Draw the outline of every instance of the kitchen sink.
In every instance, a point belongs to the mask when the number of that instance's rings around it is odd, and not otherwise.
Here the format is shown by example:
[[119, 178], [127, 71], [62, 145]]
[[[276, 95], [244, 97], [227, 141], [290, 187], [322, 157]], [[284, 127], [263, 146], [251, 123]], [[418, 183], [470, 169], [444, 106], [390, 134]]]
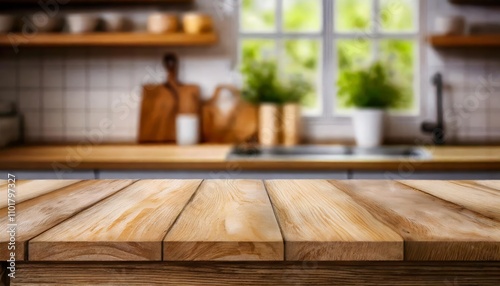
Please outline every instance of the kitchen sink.
[[414, 160], [423, 160], [430, 159], [431, 155], [428, 151], [421, 147], [401, 146], [390, 146], [371, 148], [365, 148], [345, 146], [330, 146], [309, 145], [305, 146], [285, 147], [242, 147], [238, 146], [233, 149], [228, 156], [228, 160], [259, 160], [263, 161], [304, 160], [337, 161], [356, 160], [395, 160], [408, 158]]

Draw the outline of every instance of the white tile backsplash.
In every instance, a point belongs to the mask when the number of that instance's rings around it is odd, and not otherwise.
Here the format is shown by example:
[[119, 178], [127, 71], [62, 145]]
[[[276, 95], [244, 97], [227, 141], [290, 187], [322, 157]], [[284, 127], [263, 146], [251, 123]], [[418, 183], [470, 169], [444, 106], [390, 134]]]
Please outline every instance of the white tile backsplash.
[[83, 66], [79, 67], [73, 66], [68, 67], [68, 65], [65, 70], [65, 84], [66, 88], [83, 88], [87, 87], [87, 71], [85, 67]]
[[87, 94], [85, 90], [81, 90], [75, 89], [77, 90], [67, 90], [65, 95], [65, 108], [68, 109], [86, 109], [87, 107], [87, 97], [86, 99]]
[[20, 66], [19, 77], [19, 85], [23, 87], [30, 88], [39, 88], [41, 85], [41, 70], [39, 66], [35, 66], [23, 65], [24, 66]]
[[57, 131], [61, 131], [61, 134], [63, 134], [64, 125], [65, 121], [63, 117], [63, 113], [62, 110], [58, 110], [60, 111], [56, 111], [44, 112], [42, 121], [43, 123], [42, 128], [44, 132], [47, 131], [53, 131], [54, 134]]
[[45, 65], [43, 66], [42, 75], [42, 84], [41, 82], [42, 87], [47, 88], [51, 88], [64, 87], [65, 85], [65, 75], [64, 70], [62, 66], [52, 65]]
[[17, 81], [18, 77], [17, 68], [16, 66], [1, 66], [0, 69], [0, 88], [13, 88], [19, 85]]
[[65, 122], [66, 130], [83, 130], [86, 128], [87, 124], [87, 112], [84, 110], [67, 110], [65, 114]]
[[19, 106], [20, 110], [36, 110], [40, 109], [41, 105], [41, 93], [39, 89], [33, 89], [23, 88], [19, 93]]
[[64, 93], [62, 89], [46, 89], [41, 92], [43, 92], [42, 97], [42, 105], [44, 110], [53, 110], [55, 109], [60, 110], [64, 109]]

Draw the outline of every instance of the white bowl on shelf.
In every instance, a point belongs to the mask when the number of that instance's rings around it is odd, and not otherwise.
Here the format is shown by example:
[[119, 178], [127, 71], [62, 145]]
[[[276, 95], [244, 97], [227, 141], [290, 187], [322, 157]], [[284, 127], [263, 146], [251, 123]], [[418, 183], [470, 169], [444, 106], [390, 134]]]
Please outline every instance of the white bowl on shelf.
[[0, 15], [0, 33], [7, 33], [11, 31], [14, 25], [15, 19], [15, 17], [11, 15], [1, 14]]
[[176, 33], [179, 29], [179, 21], [177, 15], [170, 13], [155, 13], [148, 16], [147, 27], [147, 32], [155, 34]]
[[116, 32], [123, 31], [125, 28], [126, 20], [124, 16], [118, 13], [105, 13], [101, 15], [101, 17], [103, 21], [105, 31], [110, 32]]
[[80, 34], [93, 32], [96, 29], [99, 19], [97, 16], [90, 14], [69, 14], [71, 15], [67, 15], [67, 20], [69, 31], [70, 33], [75, 34]]

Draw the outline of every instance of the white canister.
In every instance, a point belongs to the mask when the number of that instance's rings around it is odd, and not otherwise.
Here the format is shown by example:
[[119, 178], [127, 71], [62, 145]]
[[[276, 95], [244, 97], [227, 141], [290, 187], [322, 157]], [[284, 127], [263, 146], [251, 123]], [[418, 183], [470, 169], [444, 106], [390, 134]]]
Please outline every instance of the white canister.
[[438, 35], [463, 35], [465, 32], [465, 21], [464, 17], [460, 16], [440, 16], [435, 19], [434, 33]]
[[199, 119], [198, 115], [194, 114], [179, 114], [176, 118], [176, 140], [178, 145], [194, 145], [199, 143]]
[[356, 109], [353, 114], [353, 118], [354, 128], [357, 146], [360, 147], [371, 148], [379, 146], [383, 143], [384, 133], [384, 125], [385, 113], [383, 109], [368, 109]]

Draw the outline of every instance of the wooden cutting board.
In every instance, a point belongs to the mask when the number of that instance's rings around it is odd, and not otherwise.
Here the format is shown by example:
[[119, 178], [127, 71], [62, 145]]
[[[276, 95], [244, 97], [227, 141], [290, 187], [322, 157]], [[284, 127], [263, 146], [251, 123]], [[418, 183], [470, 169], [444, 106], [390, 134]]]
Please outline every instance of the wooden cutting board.
[[178, 114], [198, 114], [200, 109], [200, 90], [198, 86], [194, 85], [182, 84], [178, 79], [178, 59], [176, 55], [172, 54], [167, 54], [164, 59], [164, 65], [168, 73], [167, 83], [160, 85], [145, 85], [143, 88], [143, 94], [141, 110], [141, 115], [139, 131], [139, 143], [172, 143], [176, 141], [176, 126], [175, 122]]
[[[257, 117], [257, 108], [249, 103], [244, 102], [238, 89], [232, 86], [226, 85], [218, 86], [212, 98], [203, 105], [202, 110], [202, 130], [204, 142], [211, 143], [244, 143], [256, 136], [258, 124]], [[227, 110], [220, 106], [224, 104], [222, 94], [225, 91], [231, 92], [233, 104]]]

